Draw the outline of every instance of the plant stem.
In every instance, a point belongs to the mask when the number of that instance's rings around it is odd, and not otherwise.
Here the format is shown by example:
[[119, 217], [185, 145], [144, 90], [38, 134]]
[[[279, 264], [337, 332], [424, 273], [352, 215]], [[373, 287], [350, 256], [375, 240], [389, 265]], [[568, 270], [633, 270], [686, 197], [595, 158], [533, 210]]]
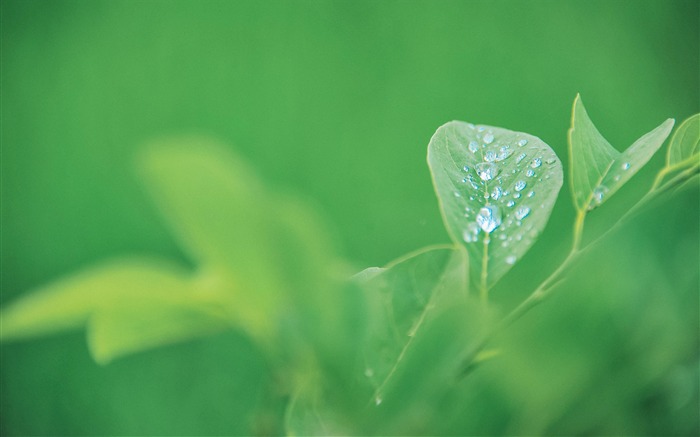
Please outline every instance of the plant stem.
[[488, 289], [487, 285], [488, 265], [489, 258], [488, 257], [488, 252], [490, 236], [487, 234], [484, 239], [483, 247], [484, 245], [482, 260], [482, 265], [480, 281], [480, 299], [482, 304], [486, 305], [488, 302]]

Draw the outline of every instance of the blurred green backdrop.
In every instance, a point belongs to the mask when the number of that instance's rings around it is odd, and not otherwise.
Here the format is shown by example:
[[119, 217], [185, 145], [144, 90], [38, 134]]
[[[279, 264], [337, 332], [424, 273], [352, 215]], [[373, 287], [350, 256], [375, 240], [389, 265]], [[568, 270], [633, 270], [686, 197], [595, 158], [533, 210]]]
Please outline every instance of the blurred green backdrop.
[[[696, 1], [303, 1], [4, 1], [2, 5], [2, 304], [46, 282], [102, 259], [136, 253], [184, 259], [140, 184], [132, 162], [142, 144], [163, 135], [204, 134], [218, 138], [246, 157], [268, 182], [312, 197], [334, 226], [345, 255], [359, 268], [382, 264], [420, 246], [447, 241], [424, 159], [428, 140], [438, 126], [454, 118], [537, 134], [564, 158], [572, 99], [580, 91], [594, 122], [615, 147], [622, 149], [669, 116], [679, 121], [700, 110], [700, 4]], [[697, 430], [698, 300], [698, 189], [677, 196], [628, 225], [580, 265], [568, 287], [521, 323], [520, 337], [539, 338], [540, 358], [589, 356], [604, 369], [592, 379], [609, 390], [618, 373], [639, 371], [650, 377], [621, 401], [612, 394], [581, 395], [576, 407], [609, 426], [597, 431], [691, 433]], [[1, 409], [3, 434], [250, 434], [252, 415], [268, 384], [263, 360], [250, 342], [235, 333], [161, 349], [99, 367], [89, 358], [82, 333], [27, 343], [2, 345]], [[505, 306], [521, 298], [541, 280], [566, 250], [573, 213], [566, 185], [549, 225], [541, 240], [494, 292]], [[593, 233], [630, 205], [652, 180], [654, 168], [641, 172], [591, 225]], [[562, 412], [550, 421], [563, 430], [596, 432]], [[632, 353], [611, 359], [609, 351], [627, 349]], [[658, 169], [664, 159], [661, 152], [649, 165]], [[542, 402], [556, 404], [559, 399], [541, 393]], [[615, 408], [627, 411], [605, 420]], [[578, 350], [563, 356], [562, 345]]]

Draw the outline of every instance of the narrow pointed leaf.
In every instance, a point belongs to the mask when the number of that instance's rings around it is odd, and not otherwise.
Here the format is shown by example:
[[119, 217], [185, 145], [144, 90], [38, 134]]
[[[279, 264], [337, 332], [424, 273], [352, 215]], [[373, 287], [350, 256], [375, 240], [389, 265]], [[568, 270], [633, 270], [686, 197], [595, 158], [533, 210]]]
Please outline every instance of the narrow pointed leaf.
[[105, 364], [118, 357], [164, 345], [213, 334], [233, 326], [222, 302], [221, 296], [199, 290], [194, 293], [191, 289], [181, 290], [166, 290], [162, 293], [156, 293], [152, 290], [131, 301], [122, 300], [97, 310], [90, 318], [88, 325], [88, 344], [92, 355], [97, 362]]
[[431, 139], [428, 149], [428, 162], [445, 224], [452, 240], [468, 250], [472, 284], [482, 290], [490, 288], [527, 252], [547, 223], [563, 181], [561, 162], [551, 148], [536, 136], [489, 126], [480, 126], [454, 121], [441, 126]]
[[690, 165], [697, 165], [700, 158], [700, 114], [695, 114], [684, 121], [677, 129], [674, 133], [670, 141], [667, 157], [667, 167], [673, 167], [687, 163]]
[[579, 96], [574, 101], [572, 116], [572, 125], [569, 131], [570, 177], [574, 203], [579, 211], [591, 210], [605, 202], [609, 198], [646, 164], [667, 138], [674, 124], [673, 120], [669, 119], [650, 132], [642, 136], [623, 152], [619, 152], [609, 144], [592, 123]]
[[188, 277], [182, 270], [164, 263], [147, 260], [126, 260], [110, 262], [71, 276], [29, 293], [4, 307], [2, 311], [2, 328], [0, 334], [3, 341], [39, 336], [83, 327], [90, 316], [100, 308], [111, 306], [118, 302], [129, 302], [148, 294], [167, 291], [180, 292], [188, 289]]

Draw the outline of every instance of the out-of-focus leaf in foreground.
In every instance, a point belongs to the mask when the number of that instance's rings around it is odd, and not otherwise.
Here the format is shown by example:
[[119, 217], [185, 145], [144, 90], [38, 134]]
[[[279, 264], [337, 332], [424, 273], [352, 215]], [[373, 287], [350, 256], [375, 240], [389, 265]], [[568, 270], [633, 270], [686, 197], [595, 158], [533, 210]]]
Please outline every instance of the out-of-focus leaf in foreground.
[[571, 127], [569, 131], [570, 178], [575, 207], [580, 211], [592, 210], [606, 201], [638, 171], [643, 167], [661, 146], [670, 133], [674, 123], [674, 119], [668, 119], [659, 126], [637, 140], [624, 152], [619, 152], [609, 144], [592, 123], [578, 94], [573, 106]]
[[338, 263], [322, 222], [310, 208], [296, 199], [266, 190], [251, 171], [224, 148], [208, 140], [194, 139], [162, 141], [148, 148], [140, 163], [143, 174], [168, 223], [197, 266], [192, 272], [149, 261], [139, 260], [111, 263], [79, 273], [29, 294], [2, 310], [2, 339], [8, 340], [88, 325], [89, 346], [96, 359], [103, 362], [117, 356], [233, 326], [239, 327], [276, 354], [288, 353], [304, 342], [331, 345], [330, 336], [339, 335], [350, 318], [343, 315], [358, 308], [350, 295], [338, 291], [334, 277]]
[[[4, 341], [44, 335], [81, 327], [89, 323], [91, 352], [97, 361], [106, 362], [117, 356], [184, 339], [215, 332], [230, 326], [224, 311], [221, 295], [206, 290], [199, 286], [189, 273], [177, 267], [161, 262], [135, 259], [111, 262], [71, 276], [42, 288], [3, 310], [1, 336]], [[134, 318], [124, 317], [123, 311], [133, 308]], [[121, 315], [122, 322], [118, 327], [109, 323]]]
[[484, 306], [467, 298], [468, 268], [466, 251], [462, 247], [440, 246], [425, 249], [402, 258], [383, 268], [366, 269], [353, 277], [353, 282], [361, 288], [368, 303], [368, 328], [360, 354], [360, 364], [355, 370], [355, 383], [352, 397], [358, 401], [354, 406], [342, 405], [332, 391], [320, 392], [311, 385], [297, 395], [288, 412], [287, 421], [288, 432], [292, 435], [327, 434], [361, 434], [374, 433], [392, 435], [429, 432], [439, 419], [438, 404], [452, 391], [465, 357], [465, 352], [489, 327]]
[[471, 283], [484, 292], [500, 279], [529, 249], [545, 226], [562, 184], [563, 178], [561, 163], [551, 148], [536, 136], [495, 127], [475, 125], [454, 121], [441, 126], [432, 137], [428, 149], [428, 161], [445, 224], [453, 241], [467, 248], [471, 270]]

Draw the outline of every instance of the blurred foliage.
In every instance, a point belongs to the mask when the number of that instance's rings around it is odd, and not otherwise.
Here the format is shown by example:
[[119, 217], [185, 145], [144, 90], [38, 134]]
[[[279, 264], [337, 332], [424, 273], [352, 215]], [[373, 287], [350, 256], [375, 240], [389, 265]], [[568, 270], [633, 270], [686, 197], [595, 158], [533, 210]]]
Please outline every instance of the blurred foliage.
[[[145, 143], [165, 135], [206, 134], [232, 145], [267, 180], [313, 198], [336, 228], [339, 244], [358, 269], [381, 264], [418, 247], [447, 241], [425, 163], [426, 144], [437, 127], [452, 118], [503, 126], [539, 136], [564, 158], [571, 100], [580, 91], [600, 132], [614, 145], [628, 144], [670, 116], [680, 121], [699, 110], [700, 39], [697, 1], [562, 1], [378, 2], [10, 1], [2, 1], [2, 225], [2, 304], [28, 290], [114, 256], [136, 253], [166, 256], [188, 266], [196, 262], [179, 248], [143, 188], [133, 162]], [[510, 433], [666, 435], [698, 433], [698, 229], [698, 191], [695, 187], [660, 203], [594, 250], [575, 270], [557, 295], [495, 341], [503, 351], [455, 387], [457, 403], [441, 399], [444, 420], [437, 422], [434, 433], [460, 429], [476, 434]], [[34, 342], [2, 345], [0, 391], [2, 435], [72, 434], [279, 434], [285, 399], [260, 350], [235, 331], [126, 357], [101, 367], [89, 359], [83, 336], [67, 335]], [[505, 308], [521, 299], [551, 271], [568, 243], [574, 210], [566, 184], [542, 238], [491, 294]], [[593, 232], [603, 230], [652, 184], [653, 169], [646, 168], [589, 220]], [[422, 350], [428, 356], [442, 344], [428, 341]], [[659, 152], [648, 167], [659, 169], [664, 159]]]

